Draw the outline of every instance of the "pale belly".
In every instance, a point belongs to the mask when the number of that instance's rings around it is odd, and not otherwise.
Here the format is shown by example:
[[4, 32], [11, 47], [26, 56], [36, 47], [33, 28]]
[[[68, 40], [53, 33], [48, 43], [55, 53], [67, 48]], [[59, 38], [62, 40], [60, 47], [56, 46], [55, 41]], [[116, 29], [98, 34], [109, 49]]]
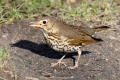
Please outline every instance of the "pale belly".
[[55, 50], [57, 51], [64, 52], [76, 52], [82, 47], [80, 46], [76, 46], [68, 45], [70, 44], [66, 41], [56, 40], [51, 38], [47, 38], [46, 40], [50, 47]]

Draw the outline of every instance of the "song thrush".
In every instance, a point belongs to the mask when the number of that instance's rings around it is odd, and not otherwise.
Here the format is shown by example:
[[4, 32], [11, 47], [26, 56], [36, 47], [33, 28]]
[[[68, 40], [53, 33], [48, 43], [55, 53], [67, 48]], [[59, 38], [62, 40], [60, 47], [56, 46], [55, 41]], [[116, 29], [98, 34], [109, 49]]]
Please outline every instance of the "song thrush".
[[61, 22], [51, 17], [45, 17], [43, 18], [39, 21], [36, 22], [29, 26], [32, 26], [41, 28], [44, 35], [46, 41], [49, 45], [52, 48], [57, 51], [67, 52], [66, 53], [57, 63], [51, 65], [54, 66], [55, 66], [64, 62], [61, 62], [63, 58], [67, 55], [68, 52], [78, 52], [78, 56], [77, 61], [76, 61], [74, 66], [68, 68], [73, 69], [74, 69], [78, 67], [78, 62], [82, 51], [79, 49], [83, 46], [94, 43], [101, 41], [98, 39], [93, 38], [94, 33], [99, 31], [107, 29], [109, 27], [105, 26], [97, 28], [83, 28], [85, 27], [76, 28], [76, 27], [72, 25], [64, 24]]

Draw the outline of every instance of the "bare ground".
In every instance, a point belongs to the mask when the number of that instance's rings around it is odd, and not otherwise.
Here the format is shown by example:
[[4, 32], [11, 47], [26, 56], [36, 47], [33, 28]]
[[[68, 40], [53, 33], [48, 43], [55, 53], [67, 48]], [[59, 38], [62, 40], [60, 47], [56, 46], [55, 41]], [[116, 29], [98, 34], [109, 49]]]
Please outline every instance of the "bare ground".
[[[0, 28], [0, 47], [2, 47], [6, 48], [11, 47], [11, 53], [9, 61], [8, 59], [8, 64], [5, 66], [12, 65], [13, 68], [14, 66], [13, 70], [9, 69], [10, 70], [4, 69], [3, 73], [1, 70], [0, 76], [1, 76], [9, 80], [57, 80], [120, 80], [120, 25], [111, 26], [111, 27], [116, 29], [116, 31], [108, 30], [97, 33], [96, 36], [101, 38], [105, 41], [99, 43], [86, 46], [82, 48], [83, 52], [79, 62], [79, 68], [75, 70], [70, 70], [66, 67], [62, 66], [62, 67], [57, 66], [55, 67], [50, 67], [50, 64], [53, 63], [57, 62], [57, 61], [63, 54], [59, 52], [57, 52], [48, 47], [48, 46], [45, 42], [42, 34], [40, 30], [29, 27], [29, 23], [32, 21], [24, 20], [26, 21], [21, 21], [11, 24], [5, 24], [1, 27]], [[74, 58], [72, 57], [76, 57], [76, 53], [71, 53], [70, 55], [66, 57], [67, 58], [62, 61], [65, 61], [68, 66], [73, 65]]]

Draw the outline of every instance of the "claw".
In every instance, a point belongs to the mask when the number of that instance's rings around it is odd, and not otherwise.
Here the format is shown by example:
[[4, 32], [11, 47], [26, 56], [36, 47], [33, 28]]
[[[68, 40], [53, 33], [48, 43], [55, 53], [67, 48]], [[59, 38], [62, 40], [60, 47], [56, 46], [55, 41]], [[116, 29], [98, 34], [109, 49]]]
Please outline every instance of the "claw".
[[68, 66], [64, 63], [66, 62], [58, 62], [56, 63], [51, 63], [51, 67], [54, 67], [58, 65], [60, 66], [62, 63], [64, 66]]
[[71, 66], [67, 68], [74, 70], [73, 69], [79, 68], [78, 67], [78, 65], [74, 65], [76, 66]]

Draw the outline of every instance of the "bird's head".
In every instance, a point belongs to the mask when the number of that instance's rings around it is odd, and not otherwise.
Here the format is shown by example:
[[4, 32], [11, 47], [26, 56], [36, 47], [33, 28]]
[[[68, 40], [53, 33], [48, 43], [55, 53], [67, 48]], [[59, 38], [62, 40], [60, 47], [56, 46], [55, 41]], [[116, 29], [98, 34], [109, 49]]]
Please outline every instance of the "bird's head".
[[29, 26], [36, 27], [38, 27], [45, 30], [46, 31], [48, 31], [52, 29], [53, 26], [54, 28], [54, 22], [55, 24], [54, 20], [55, 21], [53, 18], [47, 17], [43, 17], [45, 18], [41, 18], [39, 21], [35, 22]]

